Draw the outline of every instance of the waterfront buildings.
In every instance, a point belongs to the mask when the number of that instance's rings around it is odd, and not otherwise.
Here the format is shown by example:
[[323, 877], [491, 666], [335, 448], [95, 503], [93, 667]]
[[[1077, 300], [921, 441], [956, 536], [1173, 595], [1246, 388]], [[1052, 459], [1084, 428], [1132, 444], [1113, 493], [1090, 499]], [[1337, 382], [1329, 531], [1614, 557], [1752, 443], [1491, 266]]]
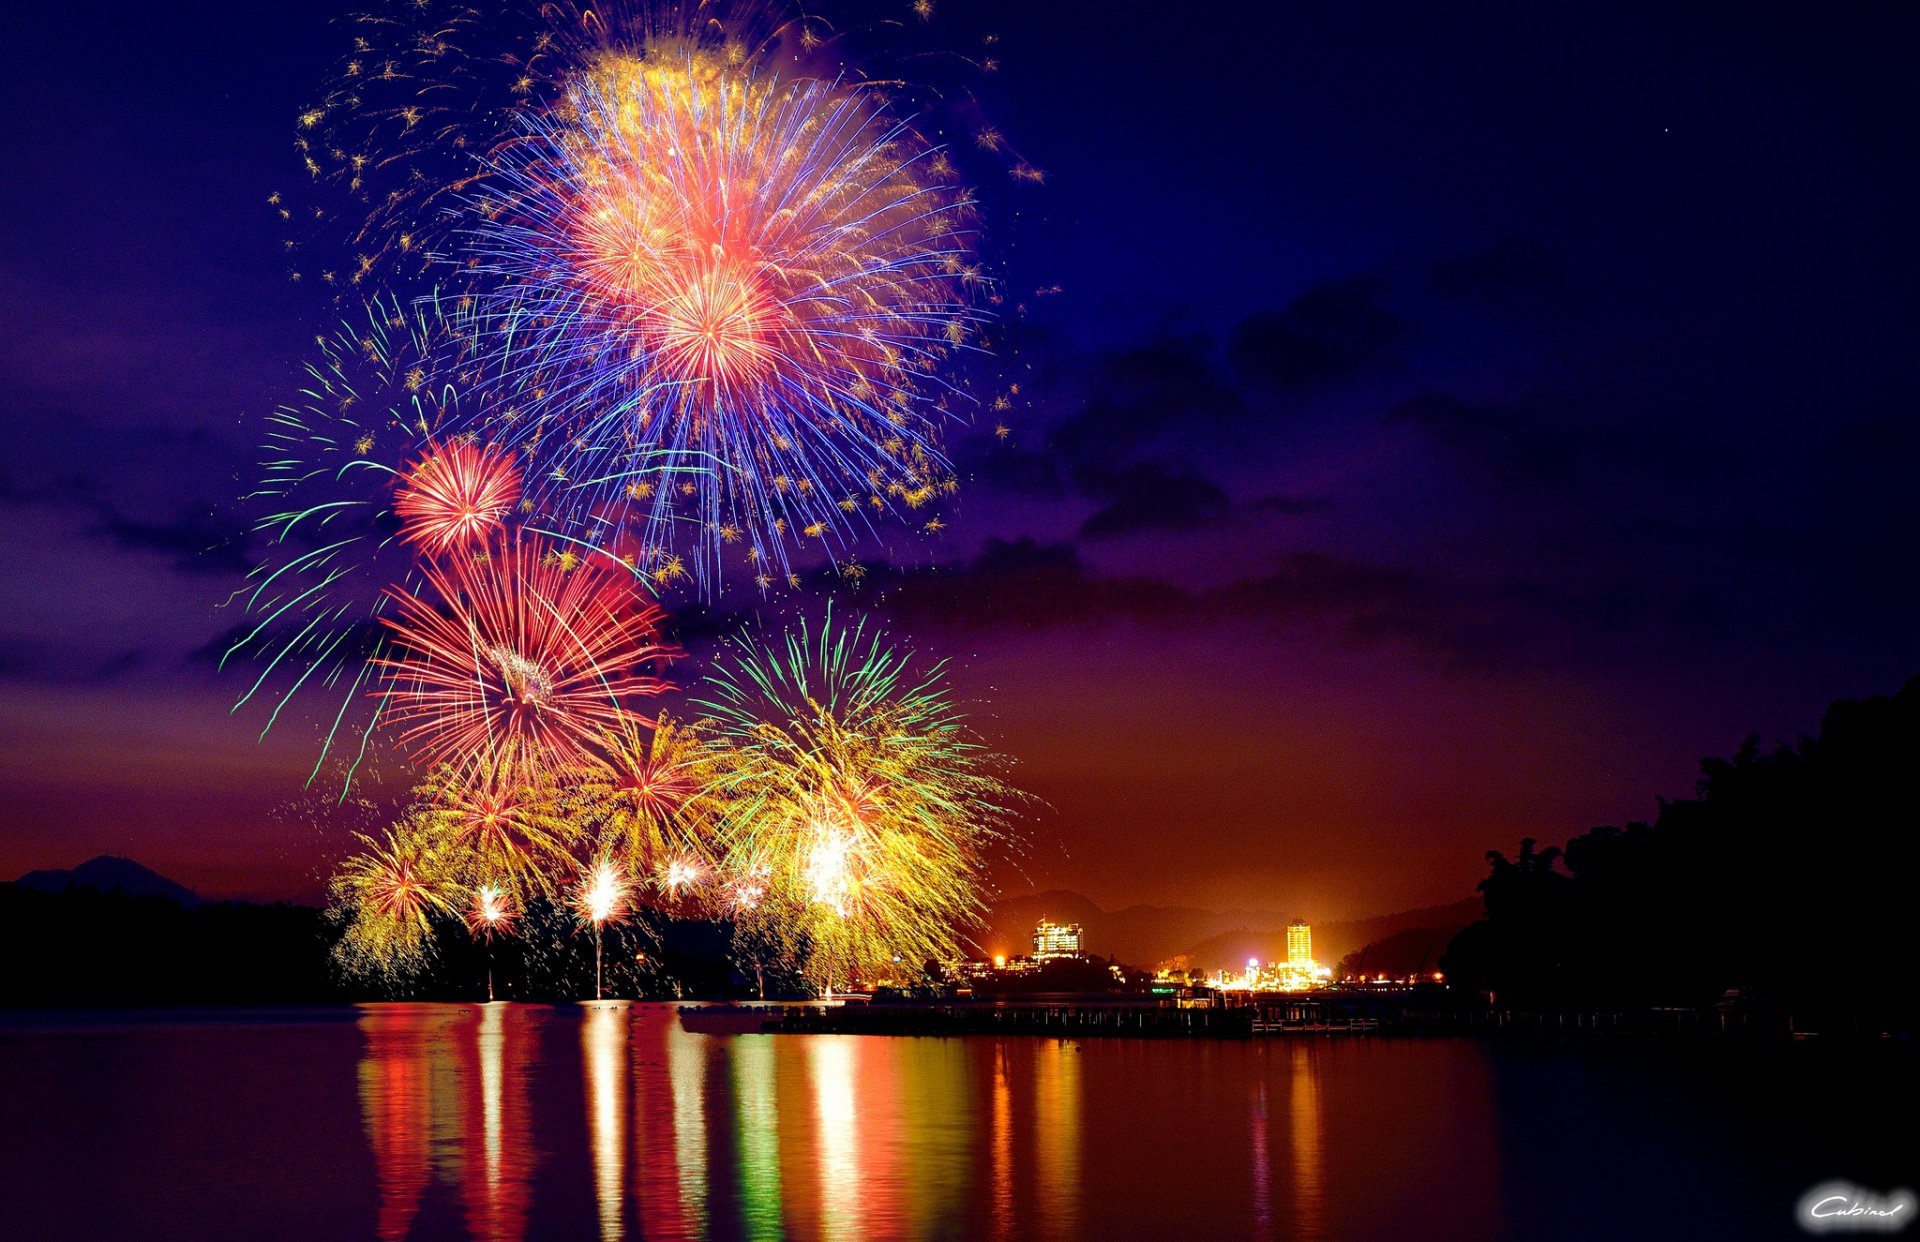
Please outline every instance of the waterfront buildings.
[[1036, 926], [1033, 936], [1034, 951], [1032, 957], [1041, 961], [1060, 958], [1076, 958], [1082, 956], [1082, 930], [1079, 924], [1059, 924], [1043, 918]]

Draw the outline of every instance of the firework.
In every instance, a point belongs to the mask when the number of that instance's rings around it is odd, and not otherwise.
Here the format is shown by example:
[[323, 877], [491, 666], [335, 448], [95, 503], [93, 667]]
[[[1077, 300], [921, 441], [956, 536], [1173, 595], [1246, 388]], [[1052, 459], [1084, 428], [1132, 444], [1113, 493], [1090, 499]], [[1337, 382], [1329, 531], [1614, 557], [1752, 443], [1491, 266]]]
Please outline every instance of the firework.
[[632, 55], [671, 48], [700, 48], [739, 69], [767, 62], [783, 41], [816, 50], [828, 34], [824, 24], [755, 0], [664, 0], [591, 6], [571, 0], [507, 0], [482, 7], [459, 0], [398, 0], [346, 18], [352, 38], [321, 96], [297, 113], [294, 146], [307, 179], [327, 192], [316, 196], [275, 194], [271, 201], [293, 230], [294, 276], [342, 291], [380, 280], [416, 276], [426, 267], [454, 206], [475, 176], [474, 154], [491, 150], [511, 131], [517, 117], [551, 107], [572, 75], [612, 50]]
[[510, 934], [516, 919], [510, 898], [500, 888], [484, 885], [474, 890], [464, 916], [469, 932], [477, 938], [490, 941], [496, 934]]
[[573, 905], [582, 922], [598, 925], [620, 921], [625, 915], [630, 888], [626, 875], [618, 865], [606, 858], [597, 861], [581, 876], [574, 890]]
[[743, 539], [759, 576], [786, 575], [793, 540], [842, 547], [875, 512], [923, 506], [954, 486], [939, 447], [947, 389], [937, 377], [945, 358], [974, 334], [971, 202], [957, 186], [951, 162], [867, 90], [843, 83], [742, 74], [714, 56], [687, 50], [679, 59], [606, 56], [570, 79], [562, 102], [521, 119], [522, 133], [490, 154], [456, 250], [473, 276], [472, 331], [480, 343], [511, 342], [511, 353], [483, 368], [481, 384], [517, 405], [502, 433], [512, 445], [539, 450], [541, 500], [584, 526], [634, 528], [647, 553], [664, 556], [692, 535], [697, 579], [715, 584], [721, 545]]
[[510, 934], [516, 917], [510, 900], [505, 893], [493, 886], [483, 885], [474, 890], [464, 916], [470, 934], [484, 942], [487, 948], [487, 1000], [494, 1001], [492, 942], [495, 934]]
[[380, 838], [355, 834], [364, 851], [346, 861], [330, 886], [333, 907], [348, 921], [335, 953], [343, 965], [354, 974], [398, 976], [423, 967], [431, 949], [432, 918], [453, 912], [432, 832], [418, 819], [405, 819]]
[[393, 508], [401, 523], [400, 537], [432, 556], [482, 544], [501, 527], [520, 495], [520, 476], [511, 456], [461, 440], [430, 449], [401, 479]]
[[486, 886], [504, 885], [521, 896], [555, 891], [551, 876], [554, 865], [571, 860], [571, 849], [580, 835], [579, 826], [562, 805], [562, 791], [540, 771], [529, 772], [501, 761], [484, 761], [440, 768], [417, 792], [427, 800], [425, 818], [467, 872]]
[[1003, 763], [970, 737], [944, 690], [940, 667], [914, 675], [912, 656], [861, 625], [836, 628], [830, 617], [816, 634], [804, 626], [771, 647], [737, 639], [712, 680], [715, 791], [729, 800], [730, 897], [735, 918], [747, 936], [784, 945], [808, 976], [821, 986], [886, 976], [898, 961], [948, 960], [958, 954], [960, 933], [978, 921], [985, 848], [1002, 834], [1015, 793], [996, 776]]
[[602, 997], [602, 941], [604, 925], [609, 922], [620, 922], [625, 914], [630, 885], [624, 872], [610, 860], [600, 859], [580, 879], [574, 894], [574, 908], [582, 922], [591, 924], [594, 932], [596, 960], [596, 1000]]
[[436, 303], [408, 307], [380, 298], [317, 340], [317, 357], [307, 364], [301, 398], [276, 409], [266, 421], [260, 479], [246, 500], [262, 511], [254, 524], [261, 552], [244, 597], [249, 620], [237, 630], [220, 663], [239, 657], [258, 665], [257, 676], [235, 707], [261, 696], [273, 699], [268, 729], [302, 690], [338, 696], [327, 714], [325, 735], [313, 773], [334, 753], [344, 752], [357, 768], [374, 710], [362, 693], [388, 643], [379, 621], [390, 606], [389, 589], [408, 590], [419, 579], [415, 551], [394, 537], [400, 472], [408, 459], [433, 460], [433, 444], [460, 407], [460, 373], [429, 380], [429, 365], [449, 365], [456, 331]]
[[633, 874], [654, 878], [657, 890], [677, 901], [712, 871], [720, 807], [711, 794], [699, 732], [663, 715], [656, 723], [629, 715], [601, 738], [597, 762], [576, 772], [570, 806], [605, 855], [622, 859]]
[[384, 674], [385, 720], [417, 760], [426, 765], [486, 763], [522, 774], [535, 774], [545, 767], [587, 764], [597, 736], [619, 729], [633, 703], [665, 687], [647, 671], [668, 656], [656, 640], [661, 611], [639, 594], [631, 572], [601, 558], [583, 560], [524, 539], [493, 548], [485, 557], [461, 557], [422, 570], [439, 606], [416, 594], [394, 593], [398, 616], [387, 619], [398, 654], [375, 662]]

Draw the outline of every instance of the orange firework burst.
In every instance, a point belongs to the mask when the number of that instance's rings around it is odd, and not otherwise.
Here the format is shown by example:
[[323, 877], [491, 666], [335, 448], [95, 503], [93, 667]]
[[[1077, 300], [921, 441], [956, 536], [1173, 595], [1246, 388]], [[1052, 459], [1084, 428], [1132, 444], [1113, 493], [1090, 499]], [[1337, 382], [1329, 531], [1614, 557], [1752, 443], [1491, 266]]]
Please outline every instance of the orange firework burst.
[[362, 864], [359, 873], [365, 905], [380, 916], [425, 928], [431, 911], [445, 909], [446, 905], [429, 873], [429, 863], [419, 846], [390, 838], [385, 846], [372, 843], [368, 854], [358, 861]]
[[418, 596], [393, 592], [400, 616], [386, 619], [401, 654], [378, 662], [385, 680], [383, 717], [418, 762], [468, 767], [480, 763], [530, 776], [545, 768], [588, 763], [596, 737], [619, 728], [633, 701], [665, 688], [648, 670], [670, 654], [656, 639], [661, 610], [639, 595], [629, 574], [606, 564], [546, 553], [532, 542], [513, 542], [484, 558], [460, 558], [424, 571], [440, 607]]
[[437, 799], [435, 818], [452, 844], [469, 852], [481, 875], [546, 890], [550, 887], [540, 863], [565, 855], [569, 824], [555, 809], [555, 789], [500, 765], [480, 763], [461, 770], [444, 770], [439, 789], [427, 788]]
[[463, 546], [479, 544], [500, 528], [520, 495], [520, 473], [511, 456], [490, 447], [459, 440], [429, 449], [404, 477], [395, 498], [394, 512], [401, 520], [401, 538], [429, 555], [440, 555]]
[[407, 819], [377, 838], [355, 834], [364, 851], [348, 859], [329, 885], [336, 907], [349, 913], [348, 923], [334, 953], [351, 972], [374, 975], [407, 973], [423, 965], [431, 949], [432, 916], [454, 910], [444, 894], [447, 888], [442, 861], [434, 848], [432, 837], [416, 819]]
[[638, 874], [656, 876], [676, 862], [709, 871], [717, 856], [714, 842], [719, 807], [705, 792], [697, 730], [663, 716], [655, 723], [630, 717], [601, 739], [601, 762], [579, 774], [579, 805], [596, 824], [596, 836], [601, 845], [618, 853]]

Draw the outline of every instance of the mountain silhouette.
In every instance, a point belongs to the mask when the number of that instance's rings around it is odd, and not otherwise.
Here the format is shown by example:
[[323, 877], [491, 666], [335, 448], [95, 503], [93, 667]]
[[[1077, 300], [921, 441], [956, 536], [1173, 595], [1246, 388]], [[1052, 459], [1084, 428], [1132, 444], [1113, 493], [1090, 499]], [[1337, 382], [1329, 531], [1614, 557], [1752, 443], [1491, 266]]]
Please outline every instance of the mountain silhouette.
[[117, 856], [101, 855], [70, 869], [31, 870], [14, 881], [21, 887], [55, 894], [70, 888], [89, 888], [104, 892], [118, 891], [131, 896], [154, 896], [166, 898], [186, 907], [198, 906], [201, 900], [192, 890], [132, 860]]
[[[1482, 902], [1471, 896], [1454, 903], [1312, 926], [1311, 948], [1316, 961], [1332, 968], [1345, 956], [1413, 930], [1427, 931], [1423, 941], [1434, 944], [1425, 969], [1435, 971], [1439, 954], [1446, 948], [1453, 935], [1482, 915]], [[1209, 970], [1242, 968], [1251, 957], [1267, 962], [1287, 957], [1285, 925], [1257, 932], [1243, 926], [1182, 949], [1194, 968]], [[1369, 962], [1369, 968], [1393, 969], [1389, 964]], [[1416, 949], [1414, 957], [1417, 962], [1421, 955]]]

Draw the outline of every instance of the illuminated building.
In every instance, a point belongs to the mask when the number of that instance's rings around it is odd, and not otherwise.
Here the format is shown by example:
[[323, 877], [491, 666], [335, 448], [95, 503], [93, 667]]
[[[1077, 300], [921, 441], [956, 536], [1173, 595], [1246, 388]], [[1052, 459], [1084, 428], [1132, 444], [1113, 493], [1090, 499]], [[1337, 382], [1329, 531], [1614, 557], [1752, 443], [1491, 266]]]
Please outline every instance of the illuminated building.
[[1287, 960], [1264, 965], [1257, 959], [1249, 959], [1245, 973], [1222, 971], [1215, 977], [1214, 986], [1227, 991], [1280, 992], [1298, 992], [1318, 987], [1331, 977], [1331, 971], [1314, 961], [1311, 954], [1311, 928], [1305, 921], [1296, 920], [1287, 927]]
[[1304, 920], [1296, 920], [1289, 924], [1287, 931], [1287, 963], [1289, 967], [1303, 967], [1310, 971], [1313, 966], [1311, 947], [1311, 928]]
[[1082, 950], [1082, 930], [1080, 924], [1059, 924], [1043, 919], [1036, 926], [1033, 937], [1034, 945], [1033, 958], [1041, 960], [1080, 957]]

